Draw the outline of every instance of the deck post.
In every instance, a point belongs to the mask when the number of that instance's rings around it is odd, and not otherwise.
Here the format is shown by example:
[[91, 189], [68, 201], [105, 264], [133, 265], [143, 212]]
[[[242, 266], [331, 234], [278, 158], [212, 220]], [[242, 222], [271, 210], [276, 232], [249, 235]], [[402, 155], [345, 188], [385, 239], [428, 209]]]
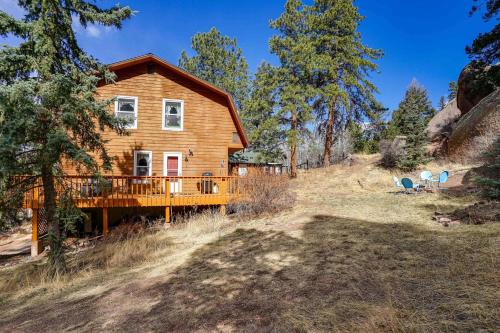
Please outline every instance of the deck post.
[[166, 206], [165, 209], [165, 223], [168, 224], [171, 222], [171, 217], [170, 210], [171, 206]]
[[38, 209], [32, 209], [32, 233], [31, 252], [31, 256], [34, 257], [40, 254], [43, 250], [42, 246], [42, 242], [38, 239]]
[[109, 208], [105, 207], [103, 209], [103, 235], [106, 236], [109, 234], [109, 230], [108, 215], [108, 209]]
[[219, 210], [220, 210], [220, 214], [224, 216], [226, 215], [226, 205], [220, 205]]

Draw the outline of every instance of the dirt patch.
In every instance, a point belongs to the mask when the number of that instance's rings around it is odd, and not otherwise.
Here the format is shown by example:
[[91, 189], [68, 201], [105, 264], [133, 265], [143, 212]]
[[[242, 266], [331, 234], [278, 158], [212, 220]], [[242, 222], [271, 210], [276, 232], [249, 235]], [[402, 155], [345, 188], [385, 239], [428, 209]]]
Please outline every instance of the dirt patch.
[[500, 222], [500, 202], [479, 202], [463, 209], [459, 209], [453, 212], [451, 215], [454, 219], [457, 219], [466, 224], [481, 224], [495, 222]]
[[31, 244], [31, 227], [27, 223], [26, 225], [22, 225], [8, 232], [1, 234], [0, 239], [0, 267], [11, 266], [27, 260], [30, 258]]

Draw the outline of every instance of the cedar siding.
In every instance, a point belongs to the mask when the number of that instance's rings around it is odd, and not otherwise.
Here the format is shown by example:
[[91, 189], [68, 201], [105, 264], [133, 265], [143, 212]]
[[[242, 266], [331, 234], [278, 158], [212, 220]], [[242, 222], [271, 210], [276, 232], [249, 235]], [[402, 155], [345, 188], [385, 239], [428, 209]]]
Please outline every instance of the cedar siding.
[[[246, 140], [230, 98], [220, 93], [214, 92], [212, 88], [202, 84], [191, 76], [183, 74], [180, 70], [165, 66], [155, 56], [142, 56], [143, 62], [134, 62], [127, 66], [122, 65], [114, 71], [117, 76], [115, 84], [109, 84], [98, 87], [97, 93], [100, 98], [106, 99], [118, 96], [137, 97], [137, 129], [128, 129], [130, 136], [120, 136], [108, 130], [104, 132], [104, 138], [109, 141], [106, 145], [108, 152], [115, 159], [111, 175], [134, 175], [134, 150], [148, 151], [152, 152], [152, 176], [164, 176], [163, 153], [182, 153], [182, 176], [198, 176], [207, 171], [212, 172], [215, 177], [228, 175], [229, 153], [245, 148]], [[183, 131], [171, 131], [162, 129], [163, 99], [181, 100], [184, 102]], [[114, 104], [109, 111], [114, 112]], [[72, 173], [69, 167], [66, 172]]]

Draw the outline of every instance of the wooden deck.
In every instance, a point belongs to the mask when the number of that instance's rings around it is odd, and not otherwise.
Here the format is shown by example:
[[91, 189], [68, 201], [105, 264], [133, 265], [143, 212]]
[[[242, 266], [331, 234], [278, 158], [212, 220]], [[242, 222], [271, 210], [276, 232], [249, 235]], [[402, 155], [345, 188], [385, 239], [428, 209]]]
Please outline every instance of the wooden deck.
[[[229, 199], [238, 195], [238, 183], [242, 179], [237, 177], [150, 177], [128, 176], [114, 176], [98, 178], [77, 176], [67, 176], [58, 186], [58, 193], [69, 192], [78, 208], [141, 207], [174, 206], [212, 205], [226, 205]], [[43, 192], [40, 185], [26, 194], [23, 204], [25, 208], [39, 209], [43, 207]]]
[[[99, 178], [83, 176], [65, 176], [57, 185], [57, 192], [59, 196], [63, 193], [70, 194], [77, 207], [82, 208], [93, 208], [102, 209], [103, 217], [103, 232], [105, 236], [109, 231], [108, 208], [131, 207], [164, 207], [166, 223], [170, 221], [170, 212], [172, 207], [201, 206], [219, 206], [224, 213], [226, 205], [232, 200], [236, 200], [240, 193], [240, 184], [244, 179], [232, 176], [214, 177], [170, 177], [108, 176]], [[44, 198], [42, 186], [35, 186], [24, 196], [23, 207], [33, 209], [32, 228], [32, 255], [40, 254], [42, 244], [39, 240], [47, 231], [46, 223], [43, 219]]]

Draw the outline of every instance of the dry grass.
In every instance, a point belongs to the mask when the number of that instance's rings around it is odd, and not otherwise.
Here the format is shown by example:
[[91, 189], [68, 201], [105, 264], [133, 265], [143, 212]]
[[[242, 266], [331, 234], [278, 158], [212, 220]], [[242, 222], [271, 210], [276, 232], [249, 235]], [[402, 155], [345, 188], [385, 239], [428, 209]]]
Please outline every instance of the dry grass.
[[[54, 279], [49, 278], [45, 260], [25, 263], [18, 266], [0, 270], [0, 294], [7, 296], [13, 295], [30, 297], [41, 292], [59, 292], [70, 284], [85, 284], [90, 280], [96, 278], [100, 279], [111, 274], [126, 272], [132, 273], [142, 268], [156, 264], [171, 252], [188, 247], [194, 244], [189, 240], [195, 240], [199, 242], [208, 241], [220, 236], [222, 230], [233, 227], [227, 218], [213, 211], [206, 211], [188, 218], [185, 218], [167, 231], [162, 225], [156, 225], [149, 228], [145, 228], [138, 224], [120, 225], [110, 233], [109, 237], [104, 241], [97, 242], [96, 246], [82, 252], [68, 254], [68, 264], [69, 274]], [[185, 239], [187, 242], [176, 242], [176, 239]]]
[[[0, 285], [2, 295], [0, 331], [69, 331], [278, 332], [444, 332], [497, 331], [499, 326], [500, 291], [498, 252], [500, 228], [498, 223], [477, 226], [463, 225], [445, 228], [431, 219], [435, 210], [446, 212], [468, 205], [477, 198], [468, 195], [458, 197], [440, 194], [406, 195], [395, 194], [390, 173], [376, 167], [375, 157], [358, 157], [358, 164], [313, 171], [303, 174], [292, 184], [297, 194], [297, 205], [270, 218], [262, 217], [238, 225], [216, 214], [208, 213], [163, 231], [96, 248], [82, 255], [90, 266], [93, 258], [100, 263], [58, 284], [34, 280], [21, 289], [17, 284], [6, 285], [5, 279], [20, 274], [24, 266], [0, 272]], [[463, 172], [464, 166], [430, 164], [431, 171], [450, 169], [452, 173]], [[144, 254], [135, 257], [134, 251]]]

